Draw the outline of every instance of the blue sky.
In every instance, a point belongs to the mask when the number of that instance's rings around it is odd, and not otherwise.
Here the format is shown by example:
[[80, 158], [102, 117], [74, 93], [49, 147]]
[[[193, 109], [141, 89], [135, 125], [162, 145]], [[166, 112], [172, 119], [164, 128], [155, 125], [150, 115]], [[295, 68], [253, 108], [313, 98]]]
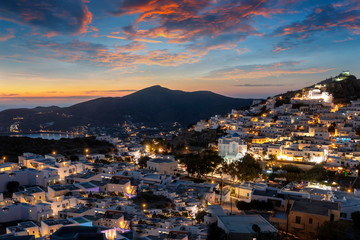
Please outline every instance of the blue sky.
[[266, 97], [289, 90], [298, 89], [338, 74], [344, 69], [359, 77], [359, 60], [356, 53], [360, 52], [360, 3], [354, 0], [344, 1], [256, 0], [237, 1], [205, 0], [178, 0], [174, 1], [148, 0], [97, 1], [75, 0], [31, 1], [13, 0], [0, 2], [0, 109], [23, 106], [68, 105], [101, 96], [122, 96], [146, 87], [159, 84], [165, 87], [187, 91], [208, 90], [234, 97]]

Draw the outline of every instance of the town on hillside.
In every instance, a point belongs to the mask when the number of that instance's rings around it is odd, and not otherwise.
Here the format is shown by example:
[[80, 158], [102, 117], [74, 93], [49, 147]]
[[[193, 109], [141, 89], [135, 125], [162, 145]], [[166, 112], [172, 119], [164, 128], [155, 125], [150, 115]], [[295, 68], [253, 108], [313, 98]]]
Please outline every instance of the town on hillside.
[[[279, 95], [263, 100], [255, 100], [251, 106], [233, 110], [225, 116], [216, 115], [198, 122], [185, 129], [180, 129], [176, 126], [167, 132], [160, 131], [154, 135], [138, 134], [141, 130], [128, 121], [126, 128], [129, 134], [121, 138], [112, 136], [110, 131], [99, 128], [90, 134], [100, 142], [105, 142], [113, 147], [106, 150], [98, 150], [85, 144], [84, 148], [68, 153], [62, 148], [60, 139], [46, 154], [40, 154], [35, 147], [33, 151], [21, 152], [26, 143], [16, 146], [17, 159], [11, 162], [5, 154], [1, 157], [0, 172], [0, 239], [56, 239], [163, 240], [167, 239], [186, 240], [225, 240], [360, 239], [360, 182], [358, 178], [360, 155], [360, 100], [336, 103], [332, 94], [324, 90], [324, 84], [316, 84], [291, 95]], [[340, 83], [348, 76], [349, 72], [344, 72], [331, 80]]]

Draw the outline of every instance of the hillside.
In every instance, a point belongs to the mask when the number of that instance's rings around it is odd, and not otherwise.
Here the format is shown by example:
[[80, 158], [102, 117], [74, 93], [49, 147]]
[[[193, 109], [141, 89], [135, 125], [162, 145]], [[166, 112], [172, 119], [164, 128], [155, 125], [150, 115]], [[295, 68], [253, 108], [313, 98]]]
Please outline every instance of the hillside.
[[2, 155], [7, 157], [7, 161], [14, 162], [18, 162], [18, 156], [22, 155], [25, 152], [29, 152], [42, 155], [52, 153], [50, 152], [56, 151], [56, 153], [61, 154], [67, 156], [75, 155], [84, 154], [84, 149], [88, 149], [92, 152], [104, 154], [110, 153], [114, 153], [114, 146], [107, 142], [103, 141], [99, 141], [94, 138], [81, 138], [67, 139], [63, 138], [59, 140], [49, 140], [38, 138], [18, 137], [14, 137], [0, 136], [0, 151]]
[[207, 91], [187, 92], [175, 90], [171, 90], [160, 86], [153, 86], [123, 97], [114, 97], [100, 98], [88, 101], [64, 108], [53, 107], [28, 109], [13, 109], [0, 112], [0, 126], [3, 132], [9, 129], [10, 124], [14, 122], [16, 117], [23, 117], [24, 119], [20, 121], [20, 126], [23, 131], [34, 130], [39, 129], [40, 124], [48, 129], [56, 130], [60, 129], [64, 130], [76, 126], [91, 124], [93, 126], [107, 126], [127, 121], [147, 123], [174, 122], [180, 122], [183, 126], [209, 117], [216, 114], [225, 114], [235, 108], [238, 109], [252, 103], [252, 99], [244, 99], [232, 98], [224, 96]]
[[[297, 90], [293, 91], [289, 91], [284, 93], [277, 96], [282, 96], [287, 99], [293, 97], [298, 94], [300, 94], [310, 89], [315, 87], [315, 85], [322, 85], [321, 90], [326, 91], [332, 94], [334, 99], [333, 100], [334, 103], [348, 103], [352, 100], [356, 100], [356, 99], [360, 98], [360, 79], [358, 79], [353, 75], [343, 75], [343, 73], [335, 77], [327, 79], [320, 82], [316, 84]], [[341, 79], [338, 81], [334, 79]]]

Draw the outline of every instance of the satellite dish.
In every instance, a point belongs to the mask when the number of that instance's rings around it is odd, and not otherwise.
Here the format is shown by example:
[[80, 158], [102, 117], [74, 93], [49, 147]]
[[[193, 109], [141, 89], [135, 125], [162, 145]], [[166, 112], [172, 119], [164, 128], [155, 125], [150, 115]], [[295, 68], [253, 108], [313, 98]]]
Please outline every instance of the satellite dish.
[[258, 233], [262, 230], [261, 229], [257, 224], [253, 224], [252, 226], [252, 230], [257, 233]]

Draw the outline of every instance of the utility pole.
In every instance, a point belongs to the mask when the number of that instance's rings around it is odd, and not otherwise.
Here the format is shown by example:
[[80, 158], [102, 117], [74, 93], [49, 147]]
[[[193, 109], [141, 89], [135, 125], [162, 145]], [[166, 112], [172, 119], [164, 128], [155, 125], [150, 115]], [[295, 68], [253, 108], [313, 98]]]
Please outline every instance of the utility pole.
[[286, 209], [286, 215], [287, 217], [286, 222], [287, 220], [286, 225], [286, 240], [288, 239], [288, 233], [289, 217], [289, 212], [290, 208], [289, 199], [289, 195], [287, 195], [287, 200], [286, 207], [285, 211]]
[[231, 188], [235, 183], [234, 177], [232, 180], [234, 180], [232, 182], [232, 186], [230, 186], [230, 197], [231, 211], [231, 216], [232, 214], [232, 203], [231, 192]]
[[223, 181], [222, 172], [221, 175], [221, 185], [220, 186], [221, 190], [220, 201], [220, 205], [222, 205], [222, 201], [223, 191]]

